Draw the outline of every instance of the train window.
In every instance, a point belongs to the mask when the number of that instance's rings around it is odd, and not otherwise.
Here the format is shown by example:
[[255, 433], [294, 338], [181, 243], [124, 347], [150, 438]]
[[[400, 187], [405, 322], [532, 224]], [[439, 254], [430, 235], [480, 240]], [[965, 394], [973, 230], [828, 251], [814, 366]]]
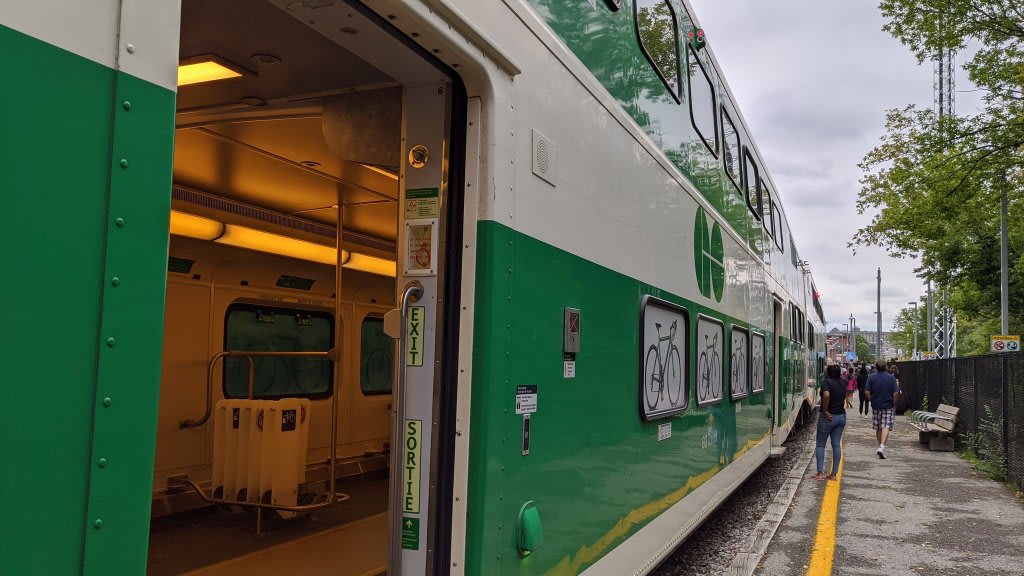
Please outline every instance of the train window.
[[815, 347], [815, 332], [813, 326], [808, 321], [807, 325], [808, 343], [808, 347], [812, 349]]
[[765, 385], [765, 375], [767, 371], [767, 357], [765, 353], [765, 338], [763, 334], [754, 333], [751, 340], [751, 391], [754, 393], [763, 392]]
[[677, 103], [680, 101], [680, 60], [678, 48], [679, 42], [675, 13], [668, 0], [636, 0], [635, 5], [635, 16], [637, 24], [637, 32], [642, 50], [650, 63]]
[[746, 330], [738, 327], [733, 327], [731, 333], [730, 378], [730, 385], [731, 397], [735, 399], [747, 396], [749, 388], [748, 384], [749, 366], [748, 362], [749, 354], [748, 348], [749, 342], [749, 335]]
[[643, 420], [648, 421], [682, 412], [687, 408], [689, 397], [689, 375], [690, 359], [689, 317], [686, 309], [672, 303], [650, 296], [645, 296], [641, 302], [641, 324], [643, 333], [639, 352], [641, 364], [639, 400], [640, 414]]
[[783, 224], [781, 213], [781, 209], [775, 206], [775, 213], [777, 221], [776, 232], [776, 242], [781, 252], [785, 252], [785, 248]]
[[771, 194], [765, 179], [761, 179], [761, 206], [762, 222], [764, 229], [770, 237], [774, 237], [774, 224], [771, 212], [772, 201], [771, 198]]
[[757, 167], [751, 154], [749, 149], [745, 149], [744, 153], [746, 196], [748, 207], [756, 219], [760, 220], [761, 216], [760, 187], [760, 180]]
[[804, 315], [802, 311], [798, 309], [797, 312], [797, 318], [798, 340], [801, 344], [805, 342], [805, 335], [804, 330], [805, 324], [804, 319]]
[[[262, 352], [287, 352], [306, 351], [327, 352], [334, 344], [334, 319], [330, 313], [235, 302], [228, 307], [225, 317], [224, 350]], [[264, 399], [291, 397], [323, 398], [331, 395], [333, 384], [332, 362], [327, 357], [301, 357], [259, 356], [252, 358], [254, 370], [253, 379], [253, 397]], [[225, 357], [223, 364], [223, 390], [225, 398], [244, 398], [248, 396], [249, 362], [245, 357]]]
[[392, 392], [393, 369], [394, 364], [393, 355], [394, 341], [384, 333], [384, 321], [382, 317], [367, 316], [362, 322], [360, 344], [360, 388], [364, 395], [377, 394], [388, 394]]
[[721, 112], [723, 131], [723, 163], [727, 174], [738, 192], [740, 190], [742, 182], [740, 160], [741, 150], [739, 134], [724, 107]]
[[716, 98], [713, 85], [710, 78], [692, 47], [688, 51], [688, 62], [690, 97], [690, 109], [691, 121], [704, 143], [714, 156], [718, 156], [718, 139], [716, 107]]
[[698, 360], [696, 377], [697, 399], [698, 405], [705, 405], [720, 402], [723, 398], [723, 368], [724, 328], [722, 323], [708, 316], [700, 315], [697, 322], [697, 337], [695, 343], [696, 352]]

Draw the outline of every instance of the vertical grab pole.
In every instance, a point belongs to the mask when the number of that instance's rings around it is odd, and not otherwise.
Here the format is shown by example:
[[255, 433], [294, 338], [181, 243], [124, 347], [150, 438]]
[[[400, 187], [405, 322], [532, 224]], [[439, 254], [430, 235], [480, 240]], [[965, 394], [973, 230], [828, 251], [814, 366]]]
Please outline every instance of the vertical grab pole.
[[392, 392], [392, 433], [390, 474], [389, 535], [388, 543], [389, 563], [388, 575], [393, 576], [400, 574], [401, 568], [402, 509], [399, 504], [402, 499], [402, 479], [400, 473], [403, 467], [404, 444], [402, 440], [405, 411], [404, 391], [406, 379], [407, 316], [409, 304], [418, 300], [423, 294], [423, 287], [417, 282], [411, 282], [406, 286], [399, 304], [400, 330], [398, 334], [397, 375]]
[[331, 440], [328, 494], [326, 501], [333, 503], [336, 498], [337, 428], [340, 390], [343, 382], [342, 349], [343, 342], [342, 285], [342, 277], [343, 265], [346, 261], [342, 247], [343, 243], [343, 235], [344, 201], [343, 194], [339, 191], [338, 200], [336, 234], [336, 255], [334, 347], [333, 346], [334, 389], [332, 393], [331, 412]]

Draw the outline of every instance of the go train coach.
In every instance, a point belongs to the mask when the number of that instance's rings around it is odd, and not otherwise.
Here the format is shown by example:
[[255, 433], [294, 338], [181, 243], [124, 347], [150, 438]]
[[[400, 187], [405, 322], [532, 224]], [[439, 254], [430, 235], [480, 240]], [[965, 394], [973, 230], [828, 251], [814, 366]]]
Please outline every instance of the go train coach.
[[12, 273], [0, 289], [7, 325], [0, 334], [9, 402], [0, 494], [10, 509], [0, 524], [0, 569], [15, 574], [246, 574], [272, 571], [342, 574], [642, 574], [650, 571], [784, 442], [794, 424], [814, 406], [814, 384], [824, 366], [823, 311], [805, 262], [799, 258], [780, 197], [690, 6], [682, 0], [501, 1], [293, 0], [129, 0], [0, 2], [0, 46], [10, 56], [0, 97], [5, 106], [2, 187], [7, 219], [0, 235], [0, 266]]

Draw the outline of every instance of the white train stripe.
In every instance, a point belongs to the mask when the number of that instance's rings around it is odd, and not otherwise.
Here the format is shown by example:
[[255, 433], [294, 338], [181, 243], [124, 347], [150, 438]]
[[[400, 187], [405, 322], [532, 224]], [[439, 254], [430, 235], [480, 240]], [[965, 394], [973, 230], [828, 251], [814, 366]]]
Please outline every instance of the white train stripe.
[[[20, 0], [0, 0], [0, 24], [110, 68], [117, 68], [137, 77], [175, 92], [176, 88], [180, 19], [180, 2], [176, 0], [42, 0], [31, 2]], [[118, 46], [118, 24], [120, 20], [122, 35]], [[132, 54], [127, 51], [127, 44], [132, 44]], [[121, 57], [118, 64], [118, 49]]]
[[66, 0], [40, 0], [29, 2], [22, 0], [0, 0], [0, 24], [113, 69], [115, 62], [118, 14], [120, 4], [119, 0], [92, 0], [88, 1]]
[[[181, 9], [180, 0], [122, 0], [119, 68], [126, 73], [176, 92], [177, 80], [177, 67], [179, 56], [180, 22]], [[129, 52], [127, 47], [131, 43], [133, 50]], [[233, 25], [225, 22], [225, 26]]]

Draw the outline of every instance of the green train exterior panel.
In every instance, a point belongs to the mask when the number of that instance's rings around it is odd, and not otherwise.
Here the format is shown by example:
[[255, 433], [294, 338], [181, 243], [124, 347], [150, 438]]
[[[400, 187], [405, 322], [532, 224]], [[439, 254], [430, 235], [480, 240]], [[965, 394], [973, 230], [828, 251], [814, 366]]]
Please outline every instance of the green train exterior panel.
[[[593, 563], [770, 433], [772, 412], [771, 390], [701, 408], [696, 405], [694, 382], [696, 360], [693, 346], [687, 346], [689, 408], [680, 416], [644, 423], [638, 407], [640, 302], [648, 294], [679, 304], [689, 310], [689, 334], [695, 335], [698, 313], [724, 320], [727, 328], [746, 324], [540, 242], [493, 221], [478, 224], [479, 253], [471, 458], [468, 573], [506, 574], [575, 574]], [[515, 553], [515, 525], [517, 512], [529, 500], [535, 501], [544, 525], [545, 545], [525, 560]], [[564, 306], [581, 309], [581, 347], [574, 379], [562, 378], [562, 316]], [[537, 385], [539, 407], [531, 419], [530, 454], [521, 454], [522, 416], [515, 413], [516, 386]], [[671, 421], [672, 438], [657, 442], [658, 424]], [[729, 373], [728, 354], [722, 372]]]
[[12, 574], [145, 573], [165, 286], [174, 93], [0, 25], [0, 49], [9, 56], [0, 95], [6, 107], [0, 151], [5, 163], [4, 202], [8, 214], [0, 241], [0, 267], [9, 272], [0, 288], [0, 299], [8, 303], [0, 348], [19, 352], [6, 357], [3, 379], [9, 407], [6, 422], [14, 437], [4, 443], [3, 461], [13, 465], [0, 481], [7, 509], [0, 527], [4, 570]]

